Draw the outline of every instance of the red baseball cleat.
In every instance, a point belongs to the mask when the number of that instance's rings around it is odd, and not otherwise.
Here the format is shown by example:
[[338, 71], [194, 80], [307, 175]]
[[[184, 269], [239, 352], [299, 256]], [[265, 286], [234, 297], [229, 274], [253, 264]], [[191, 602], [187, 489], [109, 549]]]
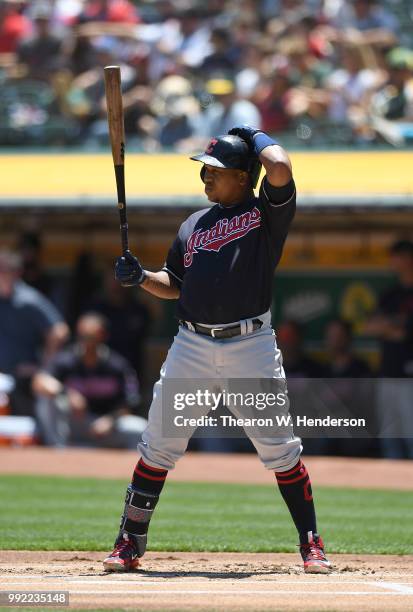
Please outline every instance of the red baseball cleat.
[[329, 573], [332, 569], [331, 564], [326, 557], [324, 551], [324, 545], [320, 536], [311, 532], [308, 532], [308, 544], [300, 544], [300, 551], [304, 564], [304, 569], [305, 573], [320, 573], [324, 574]]
[[114, 571], [127, 572], [137, 568], [139, 565], [139, 560], [137, 554], [137, 548], [133, 538], [124, 533], [118, 537], [113, 551], [103, 562], [104, 571]]

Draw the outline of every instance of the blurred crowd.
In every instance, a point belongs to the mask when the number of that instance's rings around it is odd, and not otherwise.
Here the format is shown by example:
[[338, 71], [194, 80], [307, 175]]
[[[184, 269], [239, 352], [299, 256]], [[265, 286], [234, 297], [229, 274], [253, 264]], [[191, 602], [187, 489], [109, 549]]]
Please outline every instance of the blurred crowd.
[[134, 448], [146, 424], [147, 403], [144, 390], [148, 388], [145, 366], [145, 343], [150, 327], [151, 316], [147, 307], [138, 300], [137, 292], [123, 288], [115, 281], [112, 264], [102, 270], [94, 269], [87, 255], [81, 254], [69, 277], [56, 279], [42, 265], [42, 245], [38, 234], [29, 233], [22, 236], [15, 251], [0, 250], [0, 415], [0, 444], [12, 438], [22, 443], [36, 441], [55, 446], [77, 445]]
[[273, 134], [282, 135], [284, 143], [307, 146], [389, 144], [398, 148], [413, 143], [413, 10], [411, 0], [199, 0], [0, 0], [0, 145], [70, 145], [94, 148], [107, 144], [103, 73], [104, 65], [121, 65], [128, 146], [144, 151], [172, 150], [186, 153], [198, 148], [207, 138], [240, 123], [249, 123]]
[[[88, 266], [86, 256], [81, 256], [71, 278], [66, 301], [59, 300], [57, 286], [41, 267], [39, 238], [28, 233], [19, 240], [19, 252], [0, 250], [0, 445], [12, 439], [63, 447], [69, 445], [134, 448], [144, 428], [151, 395], [143, 392], [146, 383], [151, 392], [153, 381], [145, 381], [145, 364], [148, 354], [145, 342], [150, 324], [148, 308], [138, 301], [139, 291], [123, 288], [114, 280], [112, 266], [103, 274], [100, 285], [93, 282], [93, 272]], [[378, 368], [374, 368], [355, 351], [352, 326], [348, 321], [336, 317], [327, 323], [318, 356], [308, 355], [305, 339], [305, 329], [294, 320], [285, 320], [277, 326], [276, 332], [293, 403], [294, 381], [306, 381], [310, 388], [315, 379], [340, 381], [333, 388], [334, 393], [332, 409], [348, 405], [352, 416], [370, 416], [374, 411], [374, 419], [386, 426], [382, 430], [389, 438], [306, 440], [306, 452], [351, 455], [381, 455], [388, 458], [413, 458], [413, 438], [400, 438], [401, 432], [412, 432], [413, 318], [413, 242], [402, 239], [389, 248], [389, 265], [396, 279], [378, 298], [377, 308], [364, 323], [363, 335], [377, 341], [380, 359]], [[222, 440], [209, 438], [202, 440], [190, 448], [205, 450], [249, 450], [242, 439]], [[301, 407], [310, 408], [311, 393], [306, 389]], [[314, 399], [316, 411], [324, 402], [317, 391]]]

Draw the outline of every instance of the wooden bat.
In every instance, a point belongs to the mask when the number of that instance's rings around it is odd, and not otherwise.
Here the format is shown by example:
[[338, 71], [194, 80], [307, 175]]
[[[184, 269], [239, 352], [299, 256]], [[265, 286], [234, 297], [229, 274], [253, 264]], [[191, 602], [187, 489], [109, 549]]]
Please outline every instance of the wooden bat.
[[123, 256], [129, 250], [128, 241], [128, 228], [126, 208], [125, 181], [124, 165], [125, 157], [125, 146], [124, 123], [122, 100], [120, 66], [108, 66], [104, 68], [104, 74], [107, 109], [107, 115], [112, 152], [116, 181], [120, 222], [120, 230]]

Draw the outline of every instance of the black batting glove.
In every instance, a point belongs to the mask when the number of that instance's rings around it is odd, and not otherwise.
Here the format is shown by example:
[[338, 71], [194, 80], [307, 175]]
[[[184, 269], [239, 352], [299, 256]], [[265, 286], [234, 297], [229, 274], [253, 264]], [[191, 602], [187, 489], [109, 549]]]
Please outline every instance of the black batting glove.
[[245, 124], [239, 126], [235, 126], [229, 130], [228, 135], [234, 135], [239, 137], [246, 142], [251, 152], [255, 152], [254, 141], [254, 137], [256, 133], [261, 133], [263, 131]]
[[142, 284], [147, 276], [138, 259], [129, 251], [127, 251], [124, 256], [118, 257], [115, 264], [115, 278], [120, 282], [123, 287], [129, 287]]

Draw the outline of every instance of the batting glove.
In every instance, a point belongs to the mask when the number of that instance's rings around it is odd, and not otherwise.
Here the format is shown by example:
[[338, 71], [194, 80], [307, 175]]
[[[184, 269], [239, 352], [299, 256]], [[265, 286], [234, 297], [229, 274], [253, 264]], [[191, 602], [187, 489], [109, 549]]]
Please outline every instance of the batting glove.
[[255, 134], [261, 133], [261, 130], [250, 126], [245, 124], [239, 126], [235, 126], [229, 130], [228, 135], [234, 135], [239, 137], [247, 143], [251, 151], [254, 152], [254, 138]]
[[118, 257], [115, 264], [115, 278], [120, 282], [123, 287], [129, 287], [139, 285], [143, 283], [147, 276], [145, 271], [136, 257], [129, 251], [127, 251], [124, 256]]
[[228, 134], [238, 136], [246, 142], [251, 152], [258, 156], [259, 156], [263, 149], [269, 146], [279, 144], [276, 140], [273, 139], [261, 130], [252, 127], [245, 124], [241, 126], [236, 126], [229, 131]]

